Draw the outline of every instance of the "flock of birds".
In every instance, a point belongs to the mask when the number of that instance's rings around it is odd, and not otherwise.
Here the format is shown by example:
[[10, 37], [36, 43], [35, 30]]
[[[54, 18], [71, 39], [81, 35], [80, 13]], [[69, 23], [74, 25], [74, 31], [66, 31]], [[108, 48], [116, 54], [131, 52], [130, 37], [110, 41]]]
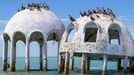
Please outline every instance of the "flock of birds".
[[[85, 11], [83, 12], [80, 11], [80, 15], [81, 17], [88, 16], [89, 16], [92, 21], [95, 21], [95, 18], [91, 15], [96, 14], [102, 14], [112, 16], [114, 18], [116, 18], [115, 13], [114, 15], [113, 11], [108, 8], [107, 10], [105, 9], [103, 8], [105, 7], [97, 7], [96, 10], [90, 10], [92, 9], [88, 10], [88, 12]], [[70, 14], [69, 17], [69, 18], [71, 22], [75, 21], [77, 19], [73, 18]], [[100, 16], [98, 15], [95, 16], [98, 18], [100, 18]]]
[[[91, 15], [96, 14], [102, 14], [112, 16], [113, 18], [117, 18], [116, 17], [112, 10], [108, 8], [107, 10], [105, 9], [103, 8], [105, 7], [97, 7], [95, 11], [94, 8], [92, 11], [91, 9], [86, 12], [87, 11], [81, 12], [80, 10], [80, 15], [81, 17], [88, 16], [89, 16], [92, 21], [95, 21], [95, 18]], [[26, 9], [30, 9], [30, 11], [33, 11], [35, 9], [39, 10], [40, 12], [41, 8], [48, 10], [49, 10], [49, 5], [48, 7], [47, 3], [30, 3], [32, 4], [27, 4], [29, 5], [25, 6], [22, 4], [21, 9], [18, 9], [18, 13], [19, 12]], [[69, 18], [71, 22], [76, 21], [75, 17], [74, 19], [70, 14], [69, 17]], [[100, 16], [98, 15], [95, 16], [98, 18], [100, 18]]]
[[26, 5], [28, 6], [24, 6], [23, 3], [20, 9], [18, 9], [18, 13], [19, 12], [26, 9], [30, 9], [31, 11], [35, 9], [40, 10], [41, 10], [41, 8], [48, 10], [49, 10], [49, 8], [47, 4], [48, 3], [32, 3], [30, 4]]

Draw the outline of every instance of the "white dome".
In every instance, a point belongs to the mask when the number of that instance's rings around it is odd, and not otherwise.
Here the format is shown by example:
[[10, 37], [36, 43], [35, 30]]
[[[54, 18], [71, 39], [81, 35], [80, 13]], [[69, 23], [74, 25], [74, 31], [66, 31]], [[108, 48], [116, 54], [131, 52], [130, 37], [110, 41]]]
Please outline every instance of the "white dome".
[[9, 36], [11, 38], [15, 32], [19, 32], [18, 31], [23, 33], [23, 34], [27, 36], [31, 34], [32, 32], [37, 31], [41, 32], [44, 36], [48, 36], [46, 35], [51, 31], [56, 30], [54, 31], [58, 31], [59, 35], [60, 33], [62, 34], [64, 30], [64, 27], [62, 22], [61, 21], [55, 14], [48, 10], [42, 9], [41, 10], [41, 11], [36, 10], [32, 11], [28, 10], [30, 9], [26, 9], [22, 11], [21, 11], [14, 15], [8, 23], [5, 29], [4, 33], [7, 33]]
[[[91, 14], [93, 15], [85, 16], [81, 17], [72, 22], [68, 24], [67, 28], [62, 37], [62, 41], [61, 39], [62, 44], [61, 49], [61, 53], [63, 50], [63, 52], [67, 49], [63, 49], [67, 47], [69, 48], [66, 50], [70, 49], [70, 53], [72, 49], [72, 52], [80, 52], [95, 53], [105, 54], [112, 55], [122, 55], [131, 56], [129, 57], [134, 56], [134, 42], [132, 37], [130, 33], [127, 28], [126, 28], [124, 24], [123, 24], [115, 18], [111, 16], [102, 14]], [[74, 28], [75, 30], [74, 34], [71, 35], [74, 36], [70, 39], [72, 39], [71, 43], [69, 40], [67, 40], [70, 33]], [[111, 39], [115, 40], [116, 38], [119, 44], [111, 44], [109, 40], [111, 40]], [[119, 31], [116, 34], [112, 32], [109, 31], [112, 30]], [[89, 32], [88, 28], [93, 29], [91, 30]], [[94, 19], [93, 21], [91, 18], [92, 16]], [[86, 35], [86, 30], [88, 31], [87, 33]], [[93, 35], [92, 36], [92, 37], [89, 36]], [[88, 40], [88, 41], [86, 40], [87, 38]], [[91, 38], [88, 38], [89, 37]], [[90, 50], [92, 51], [89, 51]]]

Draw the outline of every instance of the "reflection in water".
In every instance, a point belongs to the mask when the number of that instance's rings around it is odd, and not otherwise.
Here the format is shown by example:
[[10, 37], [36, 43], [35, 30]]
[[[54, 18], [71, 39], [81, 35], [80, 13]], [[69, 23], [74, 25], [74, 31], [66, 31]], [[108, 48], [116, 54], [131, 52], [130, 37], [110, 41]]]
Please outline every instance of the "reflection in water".
[[[2, 73], [1, 71], [0, 75], [64, 75], [63, 73], [59, 74], [56, 72], [58, 71], [49, 71], [45, 72], [41, 71], [31, 71], [29, 72], [4, 72]], [[68, 75], [101, 75], [101, 71], [100, 70], [96, 71], [98, 70], [95, 71], [93, 70], [89, 72], [88, 72], [85, 74], [80, 74], [80, 72], [76, 72], [70, 71]], [[107, 75], [134, 75], [134, 74], [129, 74], [131, 73], [125, 74], [124, 74], [120, 72], [112, 71], [113, 70], [109, 71], [108, 70]]]

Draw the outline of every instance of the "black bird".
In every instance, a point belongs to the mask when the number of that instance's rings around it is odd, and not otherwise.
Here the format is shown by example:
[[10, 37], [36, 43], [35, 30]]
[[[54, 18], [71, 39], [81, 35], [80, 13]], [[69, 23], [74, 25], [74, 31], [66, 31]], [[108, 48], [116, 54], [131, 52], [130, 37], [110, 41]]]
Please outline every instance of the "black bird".
[[102, 13], [105, 14], [106, 12], [103, 6], [102, 8]]
[[80, 16], [83, 17], [84, 15], [80, 10]]
[[93, 21], [95, 21], [95, 18], [91, 16], [90, 19]]
[[49, 8], [47, 4], [48, 3], [44, 3], [44, 8], [48, 10], [49, 10]]
[[18, 9], [18, 12], [20, 12], [20, 9]]
[[115, 14], [112, 14], [114, 18], [116, 18]]
[[21, 11], [22, 10], [26, 9], [25, 8], [22, 3]]
[[49, 8], [50, 7], [46, 6], [46, 9], [49, 10]]
[[69, 14], [69, 18], [71, 22], [75, 21], [75, 19], [70, 15]]
[[28, 8], [31, 7], [30, 3], [29, 5], [28, 3]]
[[41, 11], [40, 6], [41, 5], [37, 4], [36, 9], [39, 11]]
[[93, 13], [96, 14], [96, 12], [97, 11], [93, 10]]
[[110, 10], [110, 13], [113, 14], [113, 12], [114, 11]]
[[104, 8], [103, 13], [104, 14], [108, 14], [106, 10]]
[[94, 13], [90, 10], [88, 10], [88, 15], [92, 15]]
[[107, 9], [109, 16], [111, 13], [110, 9], [108, 7]]
[[84, 12], [84, 16], [88, 15], [87, 14], [85, 10]]
[[109, 10], [109, 14], [113, 16], [114, 17], [116, 17], [112, 10]]
[[89, 14], [86, 15], [89, 16]]

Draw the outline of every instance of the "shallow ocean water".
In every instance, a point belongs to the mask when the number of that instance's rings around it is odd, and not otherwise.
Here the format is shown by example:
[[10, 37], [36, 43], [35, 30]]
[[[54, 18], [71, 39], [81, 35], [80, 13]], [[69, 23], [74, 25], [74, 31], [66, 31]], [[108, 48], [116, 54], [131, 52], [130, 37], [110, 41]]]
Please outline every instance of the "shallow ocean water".
[[[43, 72], [45, 71], [35, 71], [26, 72], [22, 71], [24, 70], [24, 64], [25, 62], [23, 57], [18, 57], [16, 63], [16, 69], [17, 71], [15, 72], [6, 71], [8, 72], [2, 72], [0, 69], [0, 75], [64, 75], [63, 73], [59, 74], [58, 74], [56, 70], [57, 66], [57, 58], [55, 57], [49, 57], [48, 60], [48, 69], [52, 71]], [[101, 75], [101, 70], [103, 61], [97, 60], [92, 60], [90, 63], [90, 67], [91, 71], [90, 71], [83, 75]], [[120, 72], [115, 71], [117, 70], [117, 62], [113, 61], [109, 61], [108, 64], [108, 68], [109, 72], [108, 70], [107, 75], [134, 75], [134, 73], [123, 74], [120, 70]], [[81, 58], [75, 58], [74, 67], [75, 70], [73, 71], [69, 71], [69, 75], [81, 75], [80, 72], [81, 62]], [[38, 70], [39, 68], [39, 58], [33, 57], [31, 58], [30, 59], [30, 69], [36, 69]], [[2, 61], [0, 61], [0, 68], [2, 65]], [[9, 64], [9, 61], [8, 62]]]

